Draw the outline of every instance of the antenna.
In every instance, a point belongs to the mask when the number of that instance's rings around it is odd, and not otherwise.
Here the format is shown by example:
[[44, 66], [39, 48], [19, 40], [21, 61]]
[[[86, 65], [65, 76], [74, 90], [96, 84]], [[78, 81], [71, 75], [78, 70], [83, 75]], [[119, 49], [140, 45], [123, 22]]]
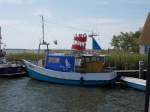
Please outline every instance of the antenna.
[[89, 37], [94, 38], [94, 36], [99, 36], [99, 35], [93, 32], [90, 34], [89, 33]]
[[41, 42], [45, 43], [44, 38], [45, 37], [44, 32], [44, 19], [43, 15], [41, 15], [42, 23], [42, 34], [43, 38], [42, 36], [43, 41]]

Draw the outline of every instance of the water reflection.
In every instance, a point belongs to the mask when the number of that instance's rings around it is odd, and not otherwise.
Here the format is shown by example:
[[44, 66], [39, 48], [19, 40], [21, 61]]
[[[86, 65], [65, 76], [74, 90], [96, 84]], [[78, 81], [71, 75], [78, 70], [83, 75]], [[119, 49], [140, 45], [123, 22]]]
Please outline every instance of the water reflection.
[[94, 88], [90, 88], [71, 86], [67, 86], [61, 85], [51, 84], [44, 82], [37, 81], [33, 79], [26, 77], [22, 78], [16, 79], [0, 79], [0, 112], [54, 112], [128, 112], [143, 112], [144, 102], [144, 93], [142, 92], [124, 88], [118, 88], [114, 89], [101, 87]]

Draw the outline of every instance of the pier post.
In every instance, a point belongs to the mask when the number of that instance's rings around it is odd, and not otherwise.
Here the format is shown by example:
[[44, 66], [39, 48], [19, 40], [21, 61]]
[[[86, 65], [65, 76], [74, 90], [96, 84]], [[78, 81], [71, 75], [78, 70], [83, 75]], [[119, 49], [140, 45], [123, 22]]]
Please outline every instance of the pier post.
[[141, 79], [144, 73], [144, 61], [139, 61], [139, 79]]
[[145, 111], [143, 112], [150, 112], [150, 107], [149, 103], [150, 99], [150, 50], [149, 48], [148, 57], [148, 71], [146, 75], [146, 90], [145, 103]]

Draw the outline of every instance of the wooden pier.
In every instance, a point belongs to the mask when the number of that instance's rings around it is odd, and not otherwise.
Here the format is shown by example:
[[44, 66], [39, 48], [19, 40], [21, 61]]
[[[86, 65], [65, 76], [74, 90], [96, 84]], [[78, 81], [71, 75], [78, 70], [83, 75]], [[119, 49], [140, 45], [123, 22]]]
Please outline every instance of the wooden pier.
[[[115, 70], [116, 73], [132, 73], [139, 72], [139, 70]], [[146, 68], [145, 70], [144, 68], [144, 72], [147, 72]]]
[[147, 71], [145, 68], [143, 71], [142, 69], [142, 73], [140, 70], [117, 70], [113, 71], [118, 74], [116, 75], [123, 76], [132, 77], [137, 78], [146, 79], [146, 75]]

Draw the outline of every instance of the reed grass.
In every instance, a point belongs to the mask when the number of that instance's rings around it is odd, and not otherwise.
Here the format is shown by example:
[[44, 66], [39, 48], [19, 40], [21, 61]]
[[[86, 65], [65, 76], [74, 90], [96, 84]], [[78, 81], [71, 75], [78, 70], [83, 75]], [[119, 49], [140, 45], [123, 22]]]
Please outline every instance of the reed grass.
[[139, 61], [144, 61], [144, 67], [146, 70], [147, 66], [147, 58], [148, 60], [146, 53], [145, 55], [135, 54], [119, 53], [116, 53], [112, 54], [106, 57], [106, 66], [114, 66], [118, 69], [129, 70], [138, 69], [139, 67]]
[[[22, 59], [35, 61], [36, 59], [37, 61], [37, 53], [12, 53], [10, 54], [9, 54], [6, 56], [7, 60], [12, 61], [21, 61]], [[39, 59], [43, 58], [44, 56], [45, 55], [41, 54], [39, 55]]]
[[[147, 55], [133, 54], [131, 54], [119, 52], [118, 53], [114, 53], [106, 57], [106, 66], [114, 66], [118, 69], [127, 70], [133, 69], [131, 70], [136, 69], [138, 69], [139, 65], [139, 61], [144, 61], [144, 67], [146, 70], [147, 66]], [[14, 54], [9, 54], [7, 55], [7, 59], [10, 61], [19, 61], [23, 59], [30, 60], [34, 61], [37, 60], [37, 53], [12, 53]], [[42, 58], [44, 58], [44, 54], [40, 54], [39, 56], [40, 60]]]

